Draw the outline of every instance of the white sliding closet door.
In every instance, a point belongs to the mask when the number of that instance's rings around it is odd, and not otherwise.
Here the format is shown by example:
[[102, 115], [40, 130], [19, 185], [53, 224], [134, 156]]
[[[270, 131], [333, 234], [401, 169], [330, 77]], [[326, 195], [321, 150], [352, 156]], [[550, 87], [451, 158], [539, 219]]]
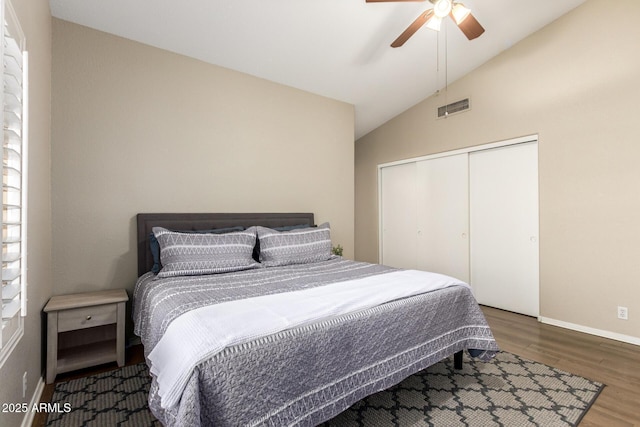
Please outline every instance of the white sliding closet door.
[[381, 226], [382, 251], [381, 264], [402, 268], [415, 268], [416, 262], [416, 220], [417, 216], [416, 203], [416, 162], [381, 168]]
[[468, 171], [468, 155], [466, 153], [421, 161], [417, 163], [417, 260], [416, 268], [448, 275], [469, 283], [469, 253], [468, 226], [469, 222]]
[[538, 240], [538, 177], [537, 142], [532, 142], [469, 153], [470, 190], [470, 221], [471, 283], [478, 303], [533, 316], [539, 316], [539, 263]]

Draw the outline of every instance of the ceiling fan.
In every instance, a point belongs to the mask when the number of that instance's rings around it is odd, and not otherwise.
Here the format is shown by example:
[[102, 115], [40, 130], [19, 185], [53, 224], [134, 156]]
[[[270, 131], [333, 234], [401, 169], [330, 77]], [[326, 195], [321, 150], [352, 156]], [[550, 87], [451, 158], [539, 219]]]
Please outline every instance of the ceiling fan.
[[[472, 40], [480, 36], [485, 30], [466, 7], [462, 3], [451, 0], [428, 0], [434, 5], [432, 9], [425, 11], [390, 45], [395, 48], [402, 46], [413, 34], [425, 24], [430, 28], [439, 32], [442, 19], [449, 15], [469, 40]], [[366, 0], [366, 2], [388, 2], [411, 1], [422, 1], [420, 0]]]

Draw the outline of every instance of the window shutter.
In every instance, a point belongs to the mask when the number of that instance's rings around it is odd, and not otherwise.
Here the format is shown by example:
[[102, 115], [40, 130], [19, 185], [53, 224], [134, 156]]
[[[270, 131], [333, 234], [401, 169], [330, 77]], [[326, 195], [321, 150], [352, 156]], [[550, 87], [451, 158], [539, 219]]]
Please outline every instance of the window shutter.
[[24, 37], [9, 1], [4, 0], [2, 10], [3, 31], [0, 52], [3, 62], [1, 103], [3, 107], [0, 116], [3, 125], [2, 142], [3, 155], [2, 160], [2, 207], [1, 214], [2, 236], [2, 304], [1, 309], [2, 325], [0, 331], [0, 365], [23, 334], [23, 318], [26, 314], [26, 231], [25, 227], [26, 175], [25, 105], [26, 101], [26, 54], [23, 50]]

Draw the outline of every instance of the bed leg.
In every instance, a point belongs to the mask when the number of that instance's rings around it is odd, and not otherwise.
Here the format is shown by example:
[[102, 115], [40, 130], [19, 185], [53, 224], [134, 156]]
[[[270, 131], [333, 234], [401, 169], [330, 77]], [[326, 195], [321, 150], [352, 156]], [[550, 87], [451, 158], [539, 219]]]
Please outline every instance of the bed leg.
[[462, 369], [463, 365], [463, 350], [460, 350], [454, 354], [454, 367], [457, 371], [458, 370]]

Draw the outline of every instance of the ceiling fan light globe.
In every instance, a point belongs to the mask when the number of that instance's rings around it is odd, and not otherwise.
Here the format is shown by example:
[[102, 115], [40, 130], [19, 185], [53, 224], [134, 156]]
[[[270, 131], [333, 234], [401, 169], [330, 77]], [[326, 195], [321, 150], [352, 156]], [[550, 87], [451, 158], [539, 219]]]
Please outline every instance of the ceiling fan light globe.
[[440, 19], [445, 17], [450, 13], [452, 9], [452, 5], [451, 0], [437, 0], [434, 4], [434, 13], [436, 17], [440, 18]]
[[435, 31], [440, 31], [442, 20], [443, 19], [439, 17], [434, 15], [427, 21], [426, 26], [428, 28]]
[[467, 8], [461, 3], [456, 3], [455, 5], [454, 3], [452, 10], [452, 14], [457, 25], [463, 22], [469, 15], [471, 11]]

